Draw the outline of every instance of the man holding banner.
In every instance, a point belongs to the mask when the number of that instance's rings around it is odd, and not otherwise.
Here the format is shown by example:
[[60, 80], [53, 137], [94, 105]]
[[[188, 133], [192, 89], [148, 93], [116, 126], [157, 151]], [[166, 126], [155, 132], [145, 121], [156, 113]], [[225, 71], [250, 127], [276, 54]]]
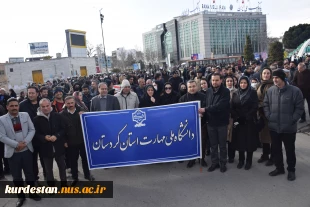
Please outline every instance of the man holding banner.
[[[226, 172], [227, 168], [226, 166], [227, 160], [227, 149], [226, 145], [227, 137], [227, 128], [229, 123], [230, 107], [230, 91], [222, 85], [222, 76], [218, 73], [213, 73], [211, 79], [212, 87], [207, 90], [206, 95], [206, 108], [199, 108], [199, 113], [207, 116], [207, 128], [209, 136], [211, 147], [211, 156], [212, 164], [208, 171], [211, 172], [218, 168], [219, 168], [222, 173]], [[218, 154], [218, 147], [220, 150], [220, 157]]]
[[[201, 107], [205, 107], [206, 105], [205, 103], [206, 99], [205, 95], [202, 93], [198, 92], [197, 82], [195, 80], [191, 80], [187, 82], [187, 84], [188, 92], [180, 98], [179, 102], [185, 102], [196, 101], [200, 101]], [[205, 160], [204, 161], [205, 156], [206, 144], [206, 140], [202, 138], [201, 140], [202, 146], [202, 153], [201, 166], [206, 167], [207, 167], [207, 164]], [[192, 168], [195, 163], [196, 159], [192, 160], [190, 160], [187, 165], [187, 168]], [[202, 126], [205, 122], [205, 118], [203, 116], [203, 120], [201, 122]]]

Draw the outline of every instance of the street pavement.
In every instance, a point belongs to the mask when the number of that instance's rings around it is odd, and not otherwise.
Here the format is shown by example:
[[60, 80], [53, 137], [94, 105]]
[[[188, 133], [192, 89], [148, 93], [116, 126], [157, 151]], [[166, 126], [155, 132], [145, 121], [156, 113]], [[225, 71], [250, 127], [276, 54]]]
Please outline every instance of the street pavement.
[[[304, 133], [298, 133], [296, 143], [296, 152], [297, 160], [296, 173], [297, 179], [293, 182], [287, 180], [287, 174], [271, 177], [267, 174], [276, 167], [267, 167], [263, 164], [256, 163], [262, 153], [260, 148], [254, 154], [252, 168], [248, 171], [241, 169], [237, 169], [237, 164], [238, 154], [236, 154], [235, 164], [227, 164], [228, 169], [226, 173], [222, 173], [218, 170], [211, 172], [207, 172], [207, 168], [201, 169], [198, 163], [191, 169], [186, 168], [187, 162], [181, 163], [168, 163], [110, 169], [106, 170], [103, 169], [91, 171], [97, 181], [114, 181], [114, 198], [108, 199], [95, 199], [87, 198], [81, 199], [69, 198], [63, 199], [43, 198], [39, 203], [28, 198], [23, 206], [52, 207], [64, 207], [68, 206], [79, 207], [89, 206], [94, 207], [98, 206], [117, 207], [141, 207], [146, 206], [153, 207], [187, 207], [191, 206], [196, 207], [260, 207], [265, 206], [278, 207], [310, 207], [310, 135], [306, 133], [310, 128], [310, 121], [299, 126]], [[0, 198], [0, 207], [11, 207], [15, 206], [17, 198]], [[56, 162], [54, 163], [54, 173], [59, 181]], [[207, 157], [207, 162], [210, 167], [210, 157]], [[83, 180], [83, 174], [79, 173], [80, 180]], [[83, 172], [81, 166], [79, 162], [79, 172]], [[12, 180], [12, 176], [7, 176], [7, 180]], [[43, 178], [42, 173], [42, 169], [40, 169], [40, 177]], [[284, 156], [285, 151], [283, 146]]]

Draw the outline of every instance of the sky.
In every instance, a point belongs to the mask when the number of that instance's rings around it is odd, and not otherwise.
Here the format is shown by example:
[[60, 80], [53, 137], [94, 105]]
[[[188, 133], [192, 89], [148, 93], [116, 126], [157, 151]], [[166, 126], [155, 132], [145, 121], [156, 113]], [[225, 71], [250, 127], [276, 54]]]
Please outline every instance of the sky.
[[[86, 38], [91, 44], [96, 45], [102, 43], [100, 20], [99, 11], [101, 8], [104, 15], [103, 29], [107, 56], [112, 54], [110, 53], [117, 48], [124, 47], [127, 49], [138, 49], [142, 50], [142, 33], [149, 31], [157, 25], [170, 20], [174, 17], [179, 16], [186, 9], [192, 10], [199, 0], [74, 0], [57, 0], [49, 1], [29, 0], [1, 1], [0, 14], [0, 23], [1, 27], [0, 34], [0, 62], [4, 62], [8, 61], [9, 57], [31, 57], [29, 47], [29, 43], [34, 42], [48, 42], [49, 48], [49, 55], [56, 57], [56, 53], [62, 53], [63, 58], [67, 56], [65, 29], [72, 29], [86, 31]], [[303, 23], [310, 23], [310, 0], [260, 0], [263, 14], [267, 14], [267, 32], [269, 36], [274, 37], [282, 36], [289, 27]], [[228, 8], [231, 3], [236, 8], [240, 5], [242, 0], [215, 0], [215, 4], [224, 5]], [[251, 7], [256, 7], [259, 1], [243, 0]], [[214, 0], [200, 0], [200, 4], [212, 4]]]

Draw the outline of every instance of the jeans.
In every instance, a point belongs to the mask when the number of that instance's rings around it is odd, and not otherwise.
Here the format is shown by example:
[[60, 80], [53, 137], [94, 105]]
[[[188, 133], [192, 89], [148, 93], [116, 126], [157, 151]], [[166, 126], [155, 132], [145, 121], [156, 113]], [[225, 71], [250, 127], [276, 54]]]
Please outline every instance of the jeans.
[[295, 148], [296, 133], [277, 133], [273, 131], [269, 131], [272, 139], [272, 144], [273, 156], [276, 168], [279, 170], [284, 171], [283, 155], [282, 150], [282, 142], [284, 143], [285, 151], [286, 151], [287, 163], [288, 166], [287, 169], [290, 172], [295, 172], [296, 161]]
[[88, 167], [86, 151], [85, 148], [84, 143], [77, 145], [69, 145], [68, 148], [68, 154], [70, 159], [70, 163], [71, 169], [72, 177], [74, 180], [78, 180], [78, 160], [79, 156], [81, 156], [82, 166], [84, 174], [84, 177], [88, 177], [90, 176], [90, 172]]
[[[226, 165], [227, 161], [227, 148], [226, 144], [227, 138], [227, 131], [228, 133], [227, 125], [223, 126], [216, 126], [218, 127], [209, 126], [208, 124], [207, 128], [209, 136], [211, 148], [211, 157], [212, 165], [218, 165], [216, 164]], [[218, 149], [220, 150], [220, 156], [217, 154], [219, 154]]]
[[[13, 182], [15, 187], [23, 187], [24, 183], [22, 175], [22, 171], [24, 172], [26, 183], [32, 187], [34, 186], [35, 176], [34, 178], [33, 167], [33, 156], [31, 150], [27, 150], [22, 152], [16, 153], [14, 153], [12, 157], [8, 158], [8, 160], [11, 172], [13, 178]], [[18, 198], [25, 198], [25, 194], [24, 193], [20, 193], [16, 196], [18, 196]]]

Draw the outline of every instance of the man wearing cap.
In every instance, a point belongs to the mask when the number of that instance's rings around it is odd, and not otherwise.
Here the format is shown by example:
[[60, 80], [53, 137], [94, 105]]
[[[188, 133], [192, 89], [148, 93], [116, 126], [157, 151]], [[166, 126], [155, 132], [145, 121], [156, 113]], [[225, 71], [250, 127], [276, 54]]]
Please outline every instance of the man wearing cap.
[[58, 87], [57, 86], [54, 90], [54, 99], [52, 103], [52, 107], [54, 112], [60, 113], [63, 109], [64, 103], [63, 96], [63, 92], [62, 88]]
[[136, 93], [130, 90], [131, 88], [130, 82], [126, 79], [124, 79], [121, 85], [121, 91], [116, 94], [115, 97], [117, 97], [118, 100], [120, 105], [120, 109], [122, 110], [127, 109], [131, 109], [138, 108], [139, 106], [139, 99]]
[[274, 159], [276, 169], [268, 174], [271, 176], [276, 176], [285, 173], [283, 161], [282, 146], [282, 142], [284, 143], [286, 154], [287, 160], [288, 180], [292, 181], [296, 179], [295, 172], [296, 161], [295, 148], [295, 144], [297, 128], [297, 121], [301, 118], [303, 111], [304, 107], [303, 96], [301, 91], [297, 87], [293, 86], [287, 84], [285, 80], [286, 76], [283, 70], [277, 70], [273, 72], [273, 81], [275, 85], [269, 88], [265, 96], [264, 101], [264, 111], [265, 115], [269, 122], [268, 123], [272, 140]]

